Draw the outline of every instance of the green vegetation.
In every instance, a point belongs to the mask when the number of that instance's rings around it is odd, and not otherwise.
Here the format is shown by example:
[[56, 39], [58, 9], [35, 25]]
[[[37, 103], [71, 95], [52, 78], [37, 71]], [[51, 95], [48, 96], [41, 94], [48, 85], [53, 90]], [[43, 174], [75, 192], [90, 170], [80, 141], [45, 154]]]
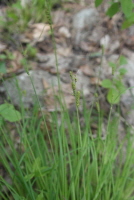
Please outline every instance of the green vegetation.
[[[116, 112], [112, 112], [113, 104], [119, 105], [120, 95], [126, 90], [122, 82], [123, 76], [126, 72], [124, 68], [118, 68], [126, 62], [125, 58], [121, 56], [117, 63], [109, 63], [114, 75], [112, 79], [103, 80], [102, 86], [108, 89], [107, 99], [110, 104], [105, 128], [103, 128], [105, 120], [97, 98], [97, 88], [95, 92], [96, 96], [90, 108], [87, 105], [85, 100], [76, 88], [77, 82], [77, 76], [70, 71], [70, 82], [72, 82], [72, 92], [74, 96], [74, 102], [76, 106], [76, 110], [71, 118], [65, 104], [62, 101], [63, 95], [57, 97], [55, 94], [55, 103], [57, 99], [60, 103], [60, 112], [55, 106], [55, 111], [50, 113], [42, 110], [35, 90], [36, 102], [34, 107], [28, 116], [24, 105], [20, 102], [20, 111], [18, 111], [12, 106], [12, 102], [0, 105], [0, 144], [1, 148], [0, 153], [0, 162], [6, 176], [6, 178], [1, 177], [0, 196], [2, 200], [93, 200], [134, 200], [134, 167], [134, 151], [133, 144], [134, 134], [131, 134], [131, 127], [126, 126], [125, 135], [120, 138], [119, 132], [120, 120], [119, 107]], [[28, 20], [41, 21], [43, 16], [49, 23], [50, 17], [50, 12], [54, 1], [49, 6], [46, 0], [44, 7], [42, 5], [43, 1], [35, 1], [35, 5], [32, 9], [33, 13], [28, 10], [24, 10], [20, 7], [20, 3], [13, 4], [7, 13], [11, 20], [5, 22], [6, 27], [8, 22], [8, 31], [12, 32], [17, 23], [19, 31], [24, 30], [27, 24]], [[36, 53], [36, 49], [28, 45], [23, 53], [28, 58], [33, 58]], [[3, 54], [0, 58], [0, 73], [6, 73], [5, 60], [7, 55]], [[32, 83], [34, 89], [34, 84], [31, 76], [28, 70], [27, 62], [25, 62], [25, 69]], [[48, 9], [47, 14], [40, 15], [43, 8]], [[94, 131], [91, 124], [96, 121], [96, 128]], [[12, 136], [14, 130], [17, 135], [18, 140]], [[19, 10], [19, 14], [11, 11], [12, 9]], [[97, 6], [103, 1], [96, 1]], [[37, 11], [37, 18], [32, 14]], [[80, 113], [82, 116], [82, 124], [80, 120]], [[124, 6], [123, 1], [120, 0], [121, 5]], [[81, 105], [82, 111], [78, 111]], [[95, 109], [96, 116], [93, 115]]]
[[128, 71], [124, 68], [119, 67], [125, 64], [127, 64], [127, 61], [125, 57], [124, 56], [120, 56], [120, 57], [117, 63], [110, 62], [109, 65], [112, 69], [112, 73], [113, 77], [111, 81], [111, 79], [104, 79], [102, 82], [102, 87], [110, 89], [108, 90], [107, 99], [110, 104], [115, 104], [119, 103], [120, 99], [120, 96], [124, 93], [125, 93], [127, 89], [126, 88], [123, 83], [123, 77], [127, 72]]
[[[102, 199], [107, 200], [111, 199], [124, 200], [133, 199], [134, 172], [133, 167], [134, 160], [133, 137], [128, 129], [122, 141], [120, 139], [118, 132], [120, 117], [109, 113], [109, 119], [107, 123], [106, 130], [102, 130], [103, 120], [101, 113], [98, 108], [98, 124], [95, 136], [93, 133], [91, 127], [93, 117], [91, 108], [88, 110], [83, 99], [83, 115], [84, 127], [80, 124], [78, 108], [79, 110], [77, 91], [73, 88], [75, 92], [76, 106], [77, 110], [72, 120], [71, 120], [68, 112], [62, 104], [61, 108], [60, 117], [60, 125], [57, 119], [59, 119], [59, 111], [52, 112], [51, 114], [45, 113], [39, 114], [40, 109], [39, 104], [36, 104], [31, 114], [27, 119], [25, 111], [21, 112], [21, 121], [15, 124], [16, 128], [15, 129], [19, 136], [20, 140], [17, 148], [9, 128], [6, 124], [5, 120], [1, 119], [0, 133], [1, 137], [1, 163], [4, 167], [7, 175], [11, 181], [10, 185], [6, 179], [1, 178], [1, 197], [5, 200], [11, 199], [40, 200], [70, 199], [73, 200], [79, 199], [98, 200]], [[4, 103], [0, 108], [0, 111], [3, 118], [10, 121], [10, 117], [15, 121], [20, 120], [20, 114], [15, 112], [12, 106]], [[6, 115], [8, 111], [11, 115]]]
[[[121, 12], [119, 11], [123, 12], [123, 13], [125, 17], [125, 19], [122, 25], [122, 29], [128, 28], [130, 26], [134, 24], [134, 15], [133, 11], [134, 7], [134, 1], [132, 0], [116, 0], [118, 1], [111, 0], [113, 1], [109, 1], [110, 6], [109, 7], [109, 8], [106, 13], [109, 17], [113, 17], [116, 13]], [[103, 0], [95, 0], [95, 5], [96, 7], [100, 6], [103, 2]]]

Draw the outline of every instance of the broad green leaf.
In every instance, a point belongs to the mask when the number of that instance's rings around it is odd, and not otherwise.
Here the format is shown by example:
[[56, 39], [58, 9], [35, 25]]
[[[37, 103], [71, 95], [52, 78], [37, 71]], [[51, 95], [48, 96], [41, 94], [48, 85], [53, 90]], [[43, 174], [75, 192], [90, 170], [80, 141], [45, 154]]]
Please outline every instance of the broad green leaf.
[[1, 54], [0, 57], [1, 60], [4, 60], [8, 57], [4, 54]]
[[106, 88], [110, 88], [114, 85], [113, 84], [110, 79], [104, 79], [101, 84], [102, 86], [102, 87]]
[[116, 88], [110, 88], [107, 95], [107, 99], [110, 104], [116, 104], [120, 101], [120, 97], [119, 92]]
[[132, 14], [134, 6], [134, 2], [133, 4], [132, 0], [120, 0], [121, 6], [123, 12], [127, 18]]
[[42, 192], [41, 190], [41, 193], [37, 196], [36, 200], [44, 200], [43, 190]]
[[120, 75], [125, 75], [127, 73], [127, 69], [123, 68], [120, 68], [119, 71]]
[[12, 4], [13, 9], [14, 8], [21, 9], [22, 7], [20, 2], [15, 2], [17, 3]]
[[125, 20], [122, 24], [121, 28], [124, 29], [125, 29], [131, 26], [132, 24], [133, 26], [133, 22], [128, 21], [130, 20]]
[[95, 0], [95, 5], [97, 8], [100, 4], [101, 6], [101, 2], [102, 4], [103, 0]]
[[33, 165], [33, 170], [32, 171], [35, 177], [44, 176], [45, 175], [53, 169], [52, 167], [43, 166], [42, 168], [41, 163], [41, 159], [38, 157], [37, 157], [34, 162]]
[[30, 173], [32, 174], [29, 174], [24, 177], [25, 181], [29, 181], [30, 180], [34, 177], [34, 173]]
[[38, 174], [40, 172], [41, 164], [41, 160], [38, 156], [38, 158], [36, 158], [33, 164], [33, 173]]
[[49, 167], [46, 166], [42, 167], [41, 168], [41, 175], [44, 176], [49, 173], [53, 170], [53, 167]]
[[118, 2], [114, 3], [109, 7], [109, 8], [106, 13], [109, 17], [111, 17], [117, 13], [119, 11], [120, 7], [120, 3]]
[[119, 80], [115, 80], [115, 85], [117, 88], [119, 92], [119, 96], [120, 95], [126, 92], [127, 89], [126, 88], [123, 83]]
[[107, 63], [109, 64], [109, 66], [115, 69], [117, 68], [115, 67], [117, 67], [115, 63], [111, 62]]
[[5, 74], [6, 72], [6, 66], [5, 62], [0, 62], [0, 73]]
[[21, 119], [20, 111], [19, 113], [18, 111], [14, 109], [13, 105], [6, 103], [1, 105], [0, 106], [0, 115], [6, 120], [12, 122], [20, 121]]
[[128, 21], [133, 23], [134, 21], [134, 13], [132, 13], [127, 19]]
[[130, 26], [134, 23], [134, 13], [132, 13], [122, 24], [122, 29], [128, 28]]
[[10, 18], [17, 21], [18, 19], [18, 17], [15, 12], [8, 12], [7, 14], [9, 18]]
[[2, 117], [0, 115], [0, 128], [3, 124], [4, 126], [4, 121]]
[[126, 57], [122, 55], [121, 55], [119, 59], [119, 66], [124, 65], [128, 63]]

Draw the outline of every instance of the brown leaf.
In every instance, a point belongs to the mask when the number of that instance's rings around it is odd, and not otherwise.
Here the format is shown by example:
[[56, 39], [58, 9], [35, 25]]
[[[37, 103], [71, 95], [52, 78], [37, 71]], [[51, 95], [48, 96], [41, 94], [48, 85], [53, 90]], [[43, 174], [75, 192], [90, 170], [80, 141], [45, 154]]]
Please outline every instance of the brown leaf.
[[95, 77], [94, 77], [90, 79], [91, 84], [94, 85], [101, 85], [101, 80], [99, 78]]
[[68, 28], [64, 26], [63, 26], [59, 28], [59, 31], [60, 35], [66, 38], [71, 38], [71, 33], [70, 33]]
[[94, 74], [94, 73], [90, 66], [86, 65], [84, 65], [80, 67], [80, 69], [83, 73], [85, 75], [89, 76], [93, 76]]
[[49, 85], [47, 81], [43, 79], [43, 83], [44, 89], [48, 89], [49, 87]]
[[12, 52], [12, 54], [14, 59], [9, 62], [9, 66], [11, 67], [8, 67], [7, 72], [8, 73], [10, 73], [15, 72], [21, 68], [22, 68], [21, 59], [22, 61], [23, 57], [22, 55], [19, 51], [16, 51]]
[[71, 48], [67, 48], [61, 47], [59, 48], [57, 48], [57, 54], [59, 54], [59, 55], [67, 57], [71, 55]]
[[36, 23], [38, 24], [34, 24], [29, 27], [34, 30], [33, 31], [31, 34], [32, 34], [32, 38], [35, 40], [41, 41], [40, 42], [44, 40], [44, 37], [48, 35], [49, 33], [48, 32], [50, 29], [50, 25], [48, 24], [40, 23]]
[[22, 35], [20, 37], [21, 42], [27, 43], [32, 42], [34, 44], [38, 42], [40, 42], [44, 41], [44, 38], [48, 36], [49, 36], [50, 25], [49, 24], [41, 23], [35, 23], [37, 24], [33, 24], [29, 26], [29, 30]]

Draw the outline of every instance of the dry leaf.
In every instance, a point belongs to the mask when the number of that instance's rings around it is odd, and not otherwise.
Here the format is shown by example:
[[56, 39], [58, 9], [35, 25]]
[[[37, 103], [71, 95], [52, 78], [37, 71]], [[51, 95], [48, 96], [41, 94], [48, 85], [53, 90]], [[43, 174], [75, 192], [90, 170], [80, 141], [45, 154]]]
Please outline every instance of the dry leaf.
[[40, 23], [36, 23], [38, 24], [34, 24], [29, 27], [33, 29], [33, 32], [30, 34], [32, 34], [32, 38], [35, 40], [38, 40], [40, 42], [44, 40], [44, 37], [49, 35], [48, 31], [50, 30], [50, 25], [48, 24]]
[[50, 25], [49, 24], [41, 23], [35, 23], [37, 24], [33, 24], [29, 26], [29, 30], [26, 32], [25, 33], [25, 34], [20, 36], [21, 43], [22, 42], [27, 43], [32, 42], [32, 44], [37, 44], [35, 43], [44, 41], [45, 37], [49, 36]]
[[94, 74], [93, 70], [89, 67], [91, 66], [86, 65], [84, 65], [80, 67], [80, 69], [83, 73], [85, 75], [89, 76], [93, 76]]
[[101, 85], [101, 80], [99, 78], [95, 77], [94, 77], [90, 79], [91, 84], [94, 85]]
[[61, 55], [62, 56], [67, 57], [71, 55], [71, 48], [64, 48], [60, 47], [58, 48], [57, 49], [57, 54]]
[[43, 79], [43, 83], [44, 89], [48, 89], [49, 87], [49, 85], [47, 81]]
[[59, 28], [59, 31], [60, 35], [66, 38], [71, 38], [71, 35], [67, 27], [63, 26]]
[[23, 58], [22, 54], [18, 51], [16, 51], [12, 52], [12, 54], [14, 59], [9, 62], [9, 66], [11, 66], [7, 69], [7, 73], [10, 73], [15, 72], [21, 68], [23, 67], [21, 63], [21, 62]]

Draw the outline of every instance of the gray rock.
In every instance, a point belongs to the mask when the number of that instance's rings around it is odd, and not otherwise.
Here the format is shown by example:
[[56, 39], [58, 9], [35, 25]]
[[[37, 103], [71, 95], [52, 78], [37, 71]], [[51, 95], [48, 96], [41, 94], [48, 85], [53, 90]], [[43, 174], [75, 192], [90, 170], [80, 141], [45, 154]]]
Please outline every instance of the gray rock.
[[[97, 23], [99, 19], [99, 15], [96, 9], [90, 8], [88, 9], [84, 9], [79, 12], [74, 16], [73, 21], [73, 38], [75, 45], [79, 45], [80, 41], [84, 40], [84, 38], [88, 37], [89, 32], [93, 26]], [[84, 30], [85, 29], [87, 30]]]
[[[21, 101], [26, 108], [27, 108], [34, 104], [36, 99], [37, 102], [37, 100], [36, 95], [37, 93], [37, 95], [40, 100], [41, 104], [43, 104], [44, 103], [45, 89], [43, 85], [43, 80], [47, 82], [47, 83], [56, 86], [54, 85], [58, 85], [57, 77], [55, 76], [50, 75], [49, 73], [42, 70], [32, 70], [34, 71], [30, 71], [30, 75], [29, 77], [27, 73], [24, 73], [20, 75], [15, 78], [12, 78], [4, 82], [4, 86], [7, 94], [11, 100], [11, 101], [14, 105], [21, 106]], [[34, 84], [34, 88], [30, 79], [30, 76]], [[35, 87], [36, 93], [35, 95], [35, 93], [34, 89]]]
[[99, 16], [99, 15], [96, 9], [90, 8], [88, 9], [84, 9], [79, 12], [74, 16], [73, 21], [73, 28], [78, 30], [88, 27], [89, 29], [93, 28], [91, 27], [96, 24], [98, 20]]
[[77, 75], [77, 82], [76, 86], [77, 90], [78, 90], [82, 91], [84, 96], [89, 95], [91, 93], [90, 86], [90, 81], [89, 77], [88, 77], [84, 75], [83, 74], [81, 70], [78, 70]]
[[129, 28], [129, 32], [130, 36], [133, 36], [134, 34], [134, 25]]
[[101, 26], [97, 25], [91, 32], [91, 33], [88, 38], [88, 40], [92, 41], [96, 43], [99, 43], [101, 39], [104, 35], [105, 31], [105, 28]]
[[[39, 54], [38, 52], [37, 57], [38, 61], [42, 63], [41, 66], [43, 67], [44, 65], [44, 69], [46, 67], [51, 67], [56, 69], [56, 62], [55, 55], [51, 53], [49, 54]], [[73, 60], [73, 58], [71, 57], [66, 57], [59, 55], [57, 55], [58, 65], [58, 69], [60, 70], [69, 69], [71, 64], [72, 64]]]
[[126, 112], [124, 114], [126, 118], [128, 124], [133, 125], [134, 125], [134, 62], [132, 60], [128, 59], [128, 64], [127, 64], [121, 67], [128, 69], [127, 70], [127, 74], [125, 76], [124, 81], [127, 86], [128, 84], [129, 89], [125, 92], [126, 93], [122, 95], [121, 100], [121, 101], [125, 107]]
[[[127, 72], [124, 78], [125, 83], [129, 86], [130, 90], [129, 88], [129, 91], [128, 91], [123, 95], [124, 97], [130, 99], [130, 97], [133, 101], [134, 99], [132, 99], [132, 95], [134, 95], [134, 62], [132, 60], [128, 59], [127, 61], [128, 63], [126, 65], [120, 66], [126, 69], [127, 71]], [[127, 100], [123, 103], [127, 105], [129, 101]]]

